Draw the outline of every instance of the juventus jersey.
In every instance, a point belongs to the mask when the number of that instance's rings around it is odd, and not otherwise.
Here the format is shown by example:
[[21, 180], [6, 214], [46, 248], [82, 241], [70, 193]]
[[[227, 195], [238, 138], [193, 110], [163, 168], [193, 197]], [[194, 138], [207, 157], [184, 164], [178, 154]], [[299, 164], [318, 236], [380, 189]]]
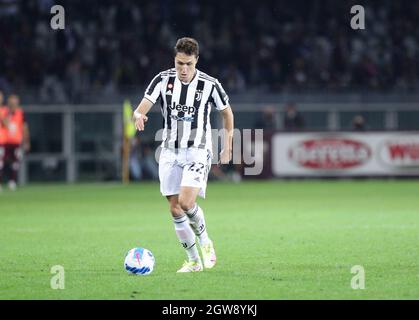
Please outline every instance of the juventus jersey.
[[161, 103], [161, 110], [164, 121], [163, 126], [162, 147], [173, 149], [194, 147], [212, 150], [210, 115], [213, 106], [220, 111], [228, 107], [228, 103], [229, 99], [218, 80], [196, 69], [196, 73], [192, 81], [187, 84], [180, 81], [177, 76], [175, 68], [173, 68], [168, 70], [161, 72], [154, 78], [146, 89], [144, 97], [154, 104], [159, 98]]

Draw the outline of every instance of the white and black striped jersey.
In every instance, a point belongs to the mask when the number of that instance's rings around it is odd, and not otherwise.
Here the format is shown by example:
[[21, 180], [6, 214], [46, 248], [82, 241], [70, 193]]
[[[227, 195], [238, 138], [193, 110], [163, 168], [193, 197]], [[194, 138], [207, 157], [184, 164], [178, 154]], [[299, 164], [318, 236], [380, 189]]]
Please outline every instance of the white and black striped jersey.
[[197, 147], [212, 150], [211, 132], [210, 115], [212, 106], [221, 111], [229, 106], [229, 99], [218, 80], [198, 70], [190, 83], [186, 84], [181, 82], [177, 77], [176, 70], [173, 68], [168, 70], [161, 72], [154, 78], [146, 89], [144, 97], [154, 104], [160, 97], [162, 115], [164, 119], [164, 127], [162, 139], [162, 147], [174, 149], [180, 148]]

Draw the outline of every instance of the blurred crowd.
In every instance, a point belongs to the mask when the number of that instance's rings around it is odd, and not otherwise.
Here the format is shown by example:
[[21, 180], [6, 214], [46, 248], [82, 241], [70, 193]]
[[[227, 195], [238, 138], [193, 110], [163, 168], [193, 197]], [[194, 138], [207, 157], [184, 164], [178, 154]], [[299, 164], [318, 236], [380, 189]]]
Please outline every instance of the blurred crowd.
[[361, 1], [365, 8], [366, 30], [352, 30], [350, 8], [359, 2], [327, 0], [217, 1], [126, 0], [122, 1], [100, 0], [63, 0], [58, 2], [66, 9], [65, 30], [55, 31], [50, 28], [51, 8], [57, 2], [52, 0], [0, 0], [0, 89], [7, 91], [34, 88], [43, 102], [80, 102], [85, 92], [98, 92], [101, 96], [111, 95], [127, 88], [143, 88], [157, 72], [173, 65], [172, 49], [177, 38], [186, 35], [197, 38], [202, 49], [198, 67], [219, 78], [230, 94], [247, 91], [264, 92], [280, 92], [284, 90], [317, 89], [337, 90], [364, 89], [381, 91], [398, 90], [413, 90], [418, 87], [419, 62], [419, 1], [393, 0]]

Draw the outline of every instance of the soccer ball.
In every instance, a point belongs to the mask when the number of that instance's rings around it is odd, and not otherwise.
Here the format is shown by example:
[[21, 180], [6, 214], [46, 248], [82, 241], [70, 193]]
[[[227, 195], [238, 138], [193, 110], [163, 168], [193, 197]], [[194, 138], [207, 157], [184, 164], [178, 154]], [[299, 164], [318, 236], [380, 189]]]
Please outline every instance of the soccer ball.
[[153, 270], [155, 262], [155, 259], [152, 253], [148, 249], [137, 247], [130, 250], [126, 255], [124, 263], [124, 267], [127, 272], [131, 274], [140, 275], [145, 275], [150, 274]]

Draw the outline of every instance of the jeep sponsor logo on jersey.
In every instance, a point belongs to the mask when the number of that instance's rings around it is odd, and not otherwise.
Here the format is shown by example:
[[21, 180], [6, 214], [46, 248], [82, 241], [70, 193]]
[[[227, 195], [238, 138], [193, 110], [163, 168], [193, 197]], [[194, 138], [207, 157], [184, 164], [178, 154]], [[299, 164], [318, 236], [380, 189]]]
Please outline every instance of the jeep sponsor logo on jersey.
[[194, 114], [196, 110], [197, 109], [193, 106], [189, 106], [178, 104], [174, 103], [169, 106], [172, 111], [176, 110], [176, 111], [185, 113], [190, 114]]
[[403, 138], [394, 139], [385, 141], [384, 143], [380, 145], [378, 153], [379, 155], [379, 159], [385, 164], [389, 166], [400, 167], [419, 167], [419, 137], [411, 138], [407, 138], [403, 137]]
[[183, 121], [190, 122], [194, 121], [194, 115], [197, 109], [193, 106], [188, 106], [174, 103], [169, 106], [169, 107], [172, 111], [177, 110], [178, 114], [172, 114], [170, 115], [171, 119], [175, 120], [176, 121]]
[[367, 162], [371, 157], [371, 149], [365, 144], [359, 141], [350, 139], [336, 138], [320, 138], [318, 139], [312, 139], [303, 141], [290, 148], [289, 153], [289, 158], [300, 166], [311, 169], [320, 169], [327, 170], [346, 169], [359, 166]]

